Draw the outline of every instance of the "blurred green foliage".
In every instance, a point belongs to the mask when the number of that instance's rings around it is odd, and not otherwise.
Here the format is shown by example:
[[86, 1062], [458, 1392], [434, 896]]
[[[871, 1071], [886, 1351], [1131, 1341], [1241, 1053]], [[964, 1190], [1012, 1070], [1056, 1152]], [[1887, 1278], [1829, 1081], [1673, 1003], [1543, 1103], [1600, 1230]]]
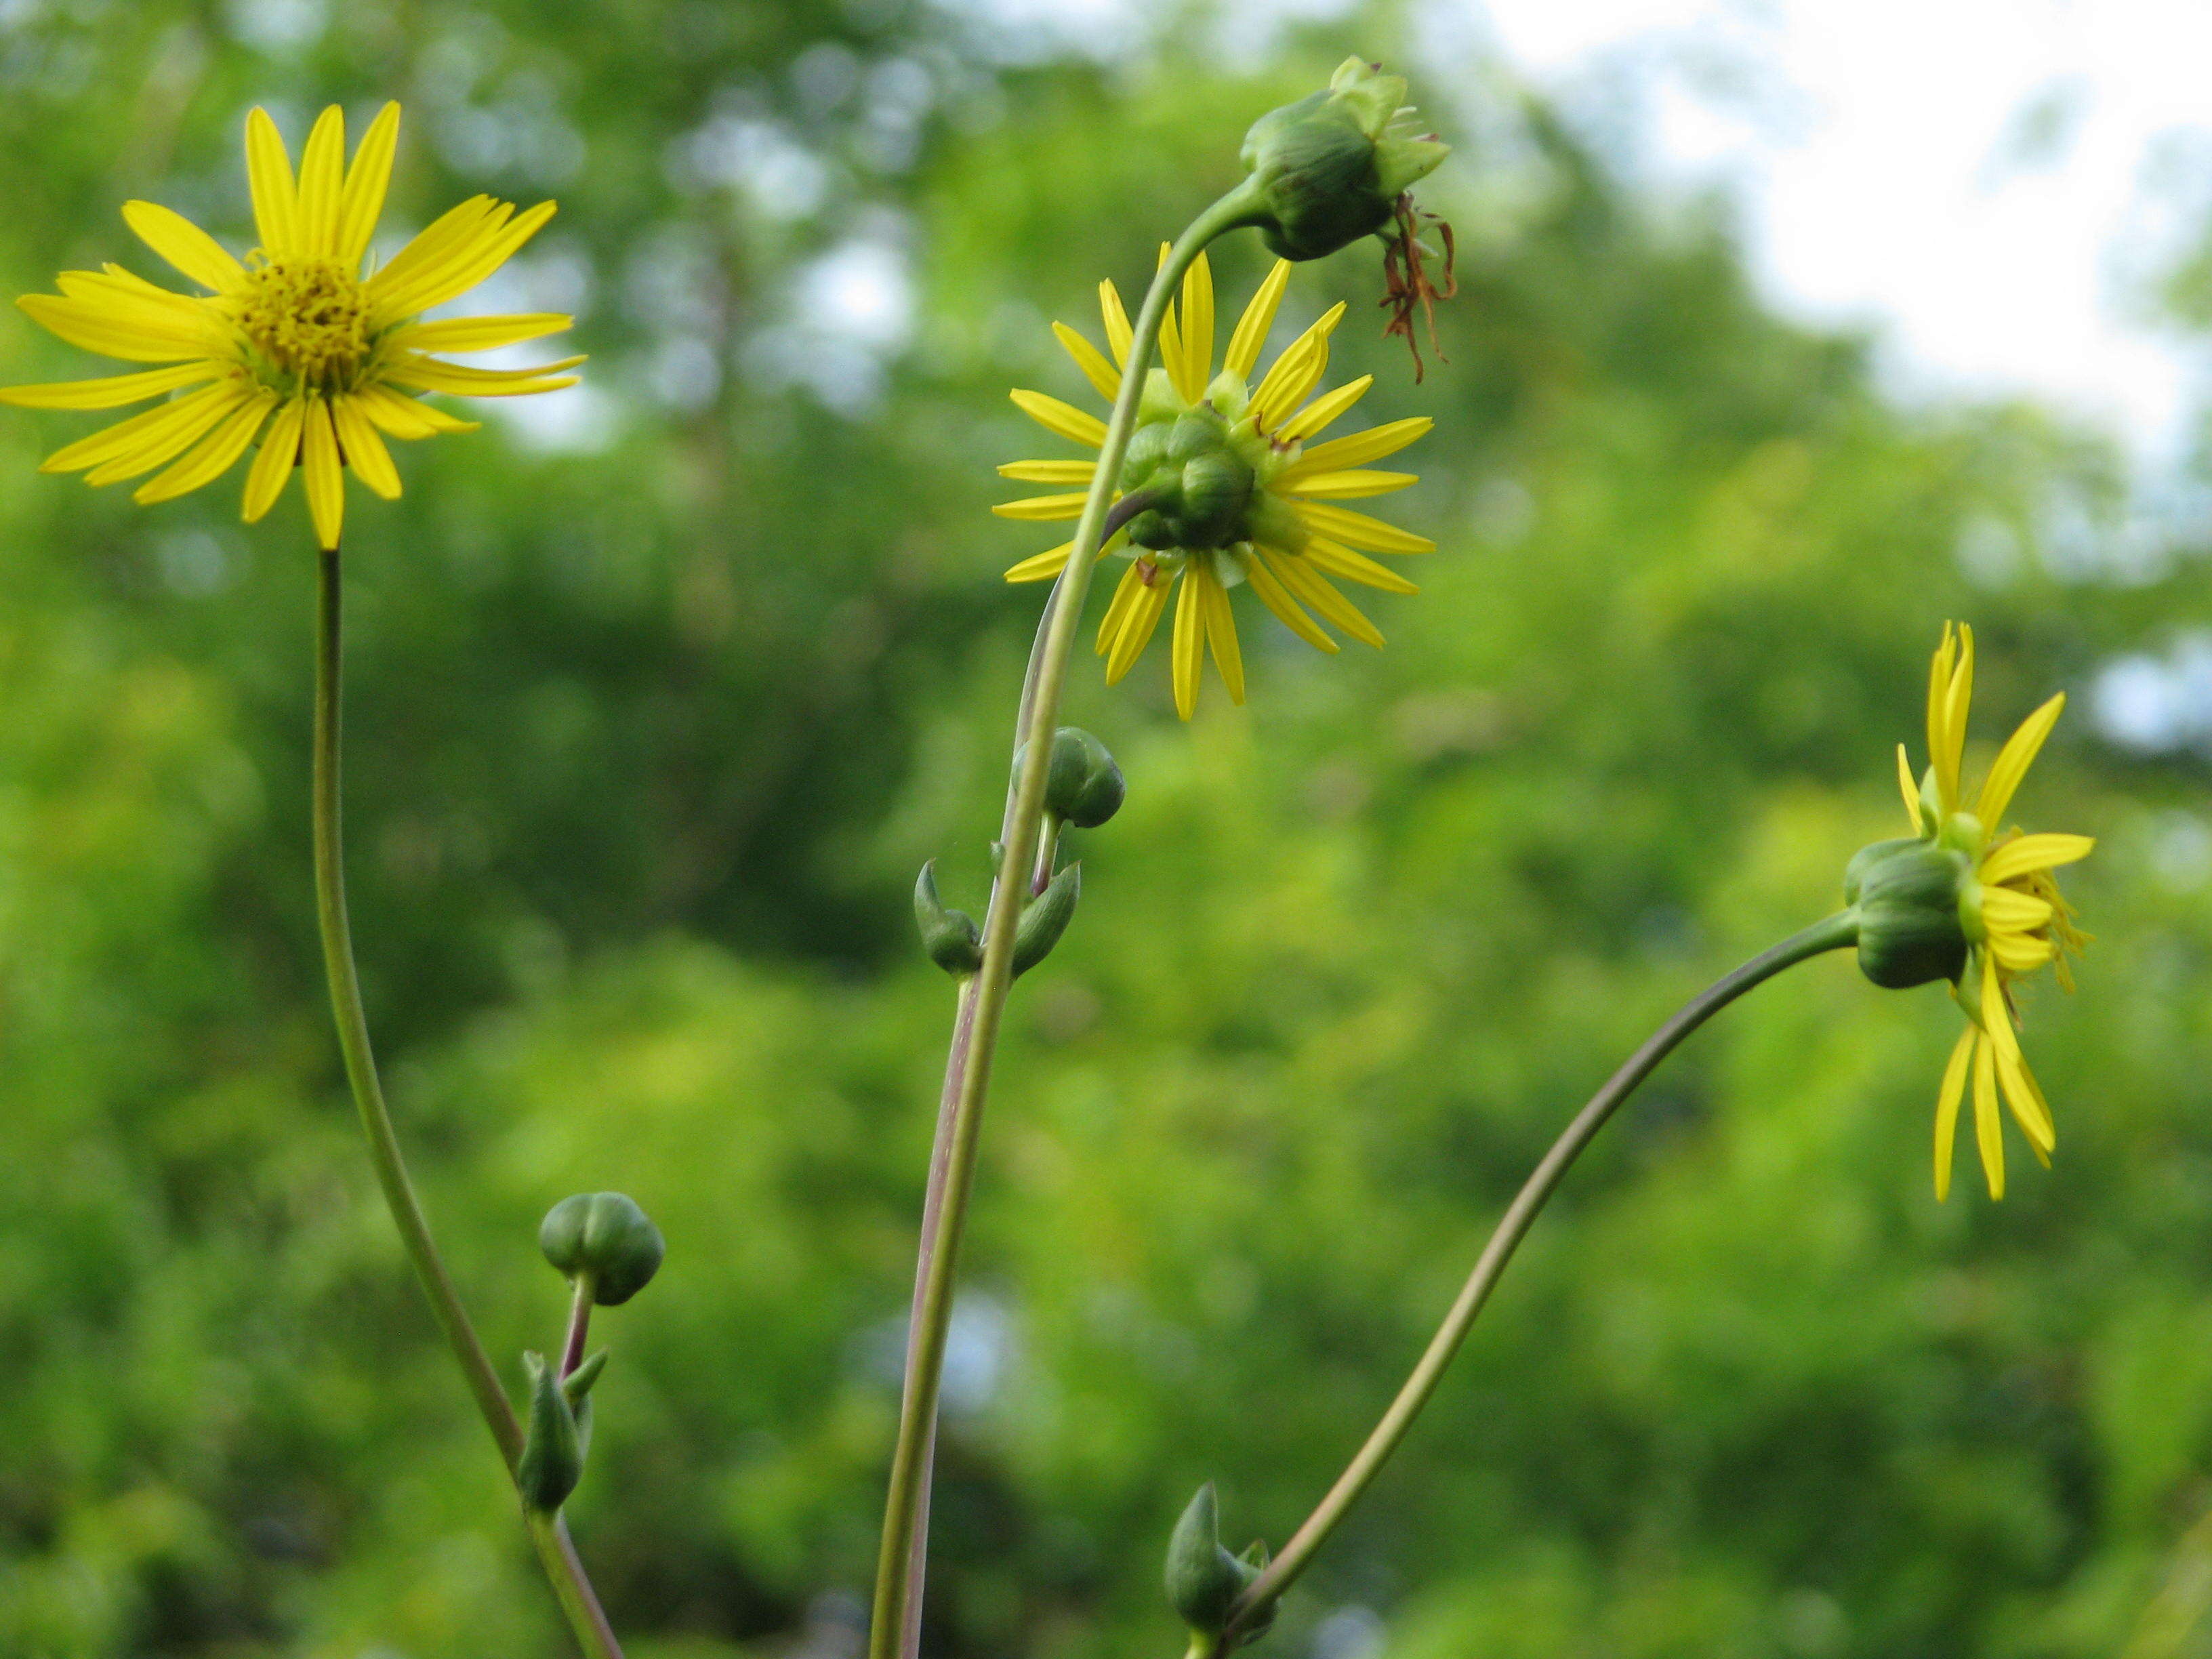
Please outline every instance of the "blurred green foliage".
[[[505, 425], [405, 453], [406, 499], [351, 514], [349, 821], [362, 966], [398, 1115], [455, 1270], [501, 1363], [555, 1340], [563, 1299], [532, 1231], [562, 1193], [627, 1190], [668, 1236], [660, 1279], [599, 1328], [615, 1351], [574, 1524], [635, 1659], [848, 1654], [872, 1561], [922, 1173], [951, 996], [910, 939], [913, 872], [940, 855], [950, 902], [979, 898], [1035, 591], [997, 580], [1038, 538], [988, 517], [993, 464], [1033, 449], [1006, 386], [1081, 392], [1048, 337], [1230, 179], [1243, 125], [1360, 46], [1406, 64], [1462, 149], [1433, 194], [1460, 225], [1463, 289], [1425, 386], [1362, 325], [1340, 333], [1341, 371], [1378, 373], [1365, 416], [1437, 416], [1395, 516], [1439, 539], [1421, 598], [1377, 605], [1390, 649], [1321, 660], [1246, 607], [1253, 705], [1173, 720], [1161, 652], [1110, 696], [1085, 658], [1068, 707], [1126, 765], [1128, 807], [1082, 844], [1086, 898], [1068, 940], [1016, 994], [954, 1347], [927, 1651], [1059, 1659], [1173, 1652], [1158, 1565], [1174, 1516], [1215, 1478], [1231, 1545], [1293, 1527], [1397, 1385], [1504, 1200], [1565, 1116], [1661, 1016], [1714, 973], [1831, 908], [1848, 854], [1902, 827], [1891, 773], [1943, 617], [1980, 629], [1984, 746], [2056, 685], [2085, 691], [2115, 654], [2166, 650], [2212, 613], [2201, 561], [2130, 557], [2113, 462], [2029, 409], [1899, 408], [1876, 388], [1864, 343], [1784, 325], [1761, 308], [1717, 216], [1636, 199], [1537, 103], [1463, 58], [1425, 62], [1388, 17], [1222, 45], [1210, 16], [1170, 16], [1151, 44], [1095, 61], [981, 15], [901, 2], [21, 0], [0, 6], [0, 276], [19, 292], [110, 258], [155, 274], [115, 214], [143, 194], [240, 231], [244, 109], [408, 104], [393, 217], [411, 225], [476, 189], [563, 204], [508, 295], [577, 310], [594, 394], [561, 431]], [[2098, 939], [2079, 997], [2035, 996], [2027, 1042], [2060, 1120], [2057, 1168], [1936, 1206], [1926, 1169], [1932, 1096], [1956, 1018], [1938, 994], [1877, 994], [1836, 957], [1765, 990], [1671, 1061], [1547, 1217], [1425, 1421], [1267, 1638], [1298, 1659], [1953, 1659], [2111, 1655], [2150, 1659], [2211, 1651], [2201, 1593], [2212, 1442], [2212, 893], [2203, 754], [2103, 742], [2078, 701], [2021, 803], [2027, 822], [2103, 838], [2073, 888]], [[313, 938], [305, 800], [311, 565], [298, 496], [249, 534], [224, 487], [151, 512], [33, 470], [82, 420], [7, 412], [0, 447], [0, 1654], [523, 1659], [565, 1650], [497, 1468], [378, 1206], [337, 1072]], [[1298, 272], [1284, 324], [1380, 292], [1371, 246]], [[92, 372], [21, 320], [0, 326], [0, 377]], [[1229, 306], [1263, 268], [1248, 238], [1217, 259]]]

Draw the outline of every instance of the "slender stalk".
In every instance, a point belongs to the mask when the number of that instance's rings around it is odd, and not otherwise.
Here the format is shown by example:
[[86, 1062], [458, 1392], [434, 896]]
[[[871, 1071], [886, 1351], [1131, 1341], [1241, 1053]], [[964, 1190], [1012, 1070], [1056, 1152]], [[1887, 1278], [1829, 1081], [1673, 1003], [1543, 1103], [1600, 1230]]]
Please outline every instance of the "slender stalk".
[[1066, 565], [1054, 587], [1025, 683], [1015, 746], [1029, 745], [1005, 812], [1000, 878], [994, 884], [983, 931], [981, 967], [973, 983], [969, 1045], [955, 1054], [961, 1069], [950, 1118], [939, 1234], [925, 1249], [908, 1347], [901, 1418], [893, 1455], [869, 1639], [869, 1659], [915, 1659], [919, 1629], [920, 1564], [927, 1556], [923, 1527], [953, 1285], [991, 1064], [1011, 979], [1012, 946], [1040, 835], [1044, 787], [1060, 700], [1097, 550], [1107, 540], [1111, 492], [1128, 446], [1158, 329], [1176, 286], [1197, 255], [1215, 237], [1255, 218], [1254, 197], [1249, 184], [1241, 185], [1200, 215], [1176, 244], [1157, 273], [1140, 308], [1099, 460]]
[[565, 1380], [581, 1363], [587, 1341], [592, 1309], [594, 1304], [595, 1285], [592, 1273], [579, 1272], [574, 1281], [569, 1319], [556, 1377]]
[[[337, 1031], [349, 1082], [383, 1195], [435, 1316], [511, 1474], [525, 1443], [522, 1427], [464, 1308], [439, 1253], [406, 1169], [375, 1067], [352, 948], [343, 870], [342, 833], [342, 565], [337, 550], [327, 550], [319, 556], [313, 722], [313, 831], [319, 921]], [[623, 1659], [561, 1518], [526, 1511], [533, 1539], [561, 1604], [589, 1659]]]
[[1431, 1396], [1517, 1248], [1576, 1159], [1626, 1098], [1681, 1042], [1719, 1010], [1760, 983], [1801, 961], [1856, 942], [1858, 918], [1848, 909], [1804, 929], [1730, 972], [1700, 993], [1656, 1031], [1595, 1094], [1555, 1141], [1507, 1209], [1449, 1311], [1401, 1391], [1346, 1468], [1282, 1551], [1238, 1599], [1224, 1634], [1204, 1653], [1216, 1659], [1229, 1653], [1252, 1623], [1297, 1577], [1404, 1438]]

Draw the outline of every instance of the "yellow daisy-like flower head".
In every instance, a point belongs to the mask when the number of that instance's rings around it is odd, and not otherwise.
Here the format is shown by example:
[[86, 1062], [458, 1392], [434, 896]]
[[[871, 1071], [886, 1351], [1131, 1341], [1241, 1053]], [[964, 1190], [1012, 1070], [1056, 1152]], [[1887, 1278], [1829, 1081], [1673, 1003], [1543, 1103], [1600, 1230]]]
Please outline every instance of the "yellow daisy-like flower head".
[[1962, 787], [1963, 750], [1974, 672], [1972, 629], [1948, 625], [1931, 665], [1926, 727], [1932, 763], [1917, 786], [1903, 744], [1898, 749], [1899, 780], [1915, 835], [1863, 848], [1846, 875], [1846, 897], [1860, 915], [1860, 965], [1875, 982], [1895, 988], [1947, 978], [1968, 1022], [1950, 1057], [1939, 1092], [1935, 1134], [1935, 1186], [1939, 1200], [1948, 1195], [1959, 1113], [1971, 1083], [1978, 1150], [1991, 1196], [2002, 1198], [2006, 1182], [1999, 1097], [2045, 1165], [2056, 1142], [2051, 1114], [2019, 1046], [2013, 983], [2049, 964], [2064, 989], [2073, 986], [2066, 958], [2086, 945], [2052, 872], [2087, 855], [2094, 839], [2072, 834], [2027, 834], [2002, 823], [2014, 795], [2065, 704], [2060, 694], [2030, 714], [2002, 748], [1978, 792], [1970, 798]]
[[156, 473], [135, 492], [142, 504], [171, 499], [215, 481], [259, 441], [244, 489], [243, 517], [250, 524], [270, 511], [297, 465], [321, 546], [336, 548], [343, 525], [344, 469], [389, 500], [402, 489], [385, 437], [412, 439], [475, 428], [410, 394], [428, 392], [514, 396], [572, 386], [575, 356], [535, 369], [487, 370], [444, 362], [436, 353], [482, 351], [563, 331], [573, 319], [548, 313], [417, 322], [419, 314], [476, 286], [503, 264], [555, 212], [550, 202], [526, 210], [478, 195], [429, 225], [381, 269], [368, 270], [367, 257], [390, 179], [401, 112], [387, 103], [347, 162], [342, 111], [325, 108], [306, 143], [297, 175], [270, 117], [257, 107], [246, 120], [246, 155], [259, 244], [242, 260], [174, 210], [138, 200], [124, 206], [125, 222], [155, 252], [205, 293], [173, 293], [110, 263], [99, 272], [63, 272], [58, 295], [24, 295], [17, 303], [40, 325], [72, 343], [107, 356], [161, 367], [107, 379], [0, 389], [0, 402], [33, 408], [105, 410], [161, 398], [159, 405], [62, 448], [43, 464], [44, 471], [83, 471], [94, 486]]
[[[1401, 594], [1419, 589], [1367, 554], [1409, 555], [1433, 551], [1433, 543], [1336, 503], [1393, 491], [1417, 482], [1415, 475], [1365, 469], [1423, 435], [1434, 423], [1426, 417], [1405, 419], [1310, 447], [1310, 441], [1360, 399], [1371, 375], [1315, 397], [1327, 368], [1329, 337], [1346, 311], [1340, 303], [1287, 348], [1255, 384], [1252, 377], [1291, 272], [1290, 261], [1279, 261], [1237, 322], [1218, 372], [1213, 368], [1214, 293], [1205, 256], [1192, 265], [1160, 329], [1160, 366], [1150, 372], [1114, 500], [1139, 493], [1147, 505], [1102, 548], [1131, 562], [1110, 602], [1097, 641], [1111, 684], [1126, 675], [1153, 635], [1179, 582], [1171, 658], [1176, 708], [1186, 720], [1194, 713], [1203, 658], [1209, 648], [1233, 702], [1243, 703], [1245, 681], [1229, 589], [1248, 581], [1262, 603], [1299, 637], [1328, 653], [1340, 648], [1316, 618], [1377, 647], [1383, 636], [1329, 580], [1334, 577]], [[994, 507], [1000, 515], [1028, 522], [1076, 520], [1098, 463], [1078, 459], [1020, 461], [998, 468], [1008, 478], [1066, 489]], [[1101, 398], [1114, 401], [1132, 345], [1132, 327], [1112, 283], [1099, 289], [1109, 357], [1073, 328], [1054, 323], [1054, 335]], [[1015, 390], [1012, 400], [1051, 433], [1096, 451], [1104, 444], [1105, 423], [1084, 410], [1037, 392]], [[1008, 581], [1050, 580], [1065, 567], [1073, 542], [1018, 562], [1007, 572]]]

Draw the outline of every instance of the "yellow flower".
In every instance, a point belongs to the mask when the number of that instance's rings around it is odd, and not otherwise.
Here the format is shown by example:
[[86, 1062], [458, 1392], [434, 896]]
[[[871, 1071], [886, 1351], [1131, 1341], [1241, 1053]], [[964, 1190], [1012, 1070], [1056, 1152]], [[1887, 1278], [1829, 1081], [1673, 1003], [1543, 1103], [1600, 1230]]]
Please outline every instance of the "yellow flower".
[[[1313, 398], [1327, 366], [1329, 337], [1346, 311], [1340, 303], [1285, 349], [1256, 385], [1249, 384], [1289, 276], [1291, 263], [1279, 260], [1237, 324], [1218, 374], [1212, 370], [1214, 295], [1208, 263], [1201, 254], [1182, 283], [1180, 307], [1170, 305], [1158, 338], [1162, 366], [1149, 372], [1135, 432], [1113, 499], [1141, 489], [1152, 504], [1102, 547], [1132, 561], [1107, 610], [1097, 643], [1111, 684], [1123, 677], [1145, 649], [1181, 580], [1173, 635], [1172, 675], [1177, 711], [1188, 720], [1195, 708], [1203, 658], [1208, 647], [1234, 702], [1244, 702], [1243, 669], [1228, 590], [1248, 580], [1264, 605], [1301, 638], [1328, 653], [1340, 648], [1316, 617], [1371, 646], [1382, 646], [1382, 635], [1330, 580], [1331, 576], [1402, 594], [1419, 589], [1365, 554], [1408, 555], [1432, 551], [1435, 543], [1335, 503], [1400, 489], [1418, 481], [1415, 475], [1364, 469], [1422, 436], [1434, 423], [1426, 417], [1402, 419], [1308, 448], [1309, 442], [1357, 402], [1373, 380], [1370, 375]], [[1078, 519], [1097, 461], [1044, 459], [1002, 465], [1000, 476], [1067, 490], [1003, 504], [994, 513], [1028, 522]], [[1074, 329], [1055, 322], [1054, 333], [1097, 392], [1110, 404], [1120, 390], [1133, 331], [1111, 282], [1099, 288], [1109, 358]], [[1053, 434], [1097, 451], [1104, 443], [1105, 424], [1086, 412], [1037, 392], [1015, 390], [1012, 400]], [[1018, 562], [1007, 572], [1008, 581], [1049, 580], [1065, 567], [1073, 542]]]
[[243, 261], [173, 210], [139, 200], [125, 204], [125, 221], [147, 245], [207, 294], [175, 294], [110, 263], [100, 272], [63, 272], [59, 295], [28, 295], [17, 302], [36, 321], [70, 343], [113, 358], [165, 367], [96, 380], [0, 388], [0, 401], [29, 408], [112, 409], [162, 397], [161, 404], [64, 447], [44, 462], [43, 471], [88, 471], [87, 483], [100, 486], [165, 468], [135, 492], [141, 504], [171, 499], [215, 481], [260, 439], [244, 490], [243, 519], [257, 522], [274, 504], [298, 463], [319, 544], [337, 547], [343, 515], [343, 468], [388, 500], [401, 494], [400, 478], [381, 434], [407, 440], [475, 428], [409, 394], [519, 395], [572, 386], [576, 356], [532, 369], [489, 370], [447, 362], [432, 353], [483, 351], [562, 331], [573, 319], [551, 313], [412, 321], [490, 276], [554, 214], [551, 202], [518, 214], [513, 205], [478, 195], [446, 214], [373, 273], [364, 264], [390, 178], [401, 112], [387, 103], [346, 166], [343, 112], [326, 107], [307, 141], [296, 180], [283, 142], [265, 111], [254, 108], [246, 125], [246, 163], [259, 243]]
[[2073, 988], [2065, 956], [2085, 945], [2051, 872], [2091, 852], [2093, 838], [2072, 834], [2026, 834], [2001, 827], [2014, 793], [2063, 708], [2063, 695], [2054, 696], [2029, 715], [2003, 747], [1972, 801], [1961, 793], [1961, 762], [1974, 670], [1972, 630], [1948, 625], [1931, 665], [1926, 727], [1932, 763], [1917, 788], [1903, 744], [1899, 748], [1899, 783], [1916, 830], [1923, 840], [1961, 857], [1956, 904], [1967, 948], [1953, 993], [1969, 1021], [1950, 1057], [1940, 1089], [1935, 1129], [1935, 1185], [1939, 1200], [1948, 1194], [1958, 1115], [1971, 1076], [1977, 1141], [1991, 1197], [2002, 1198], [2005, 1184], [1999, 1093], [2039, 1160], [2048, 1165], [2056, 1135], [2049, 1107], [2019, 1048], [2012, 982], [2051, 963], [2063, 989]]

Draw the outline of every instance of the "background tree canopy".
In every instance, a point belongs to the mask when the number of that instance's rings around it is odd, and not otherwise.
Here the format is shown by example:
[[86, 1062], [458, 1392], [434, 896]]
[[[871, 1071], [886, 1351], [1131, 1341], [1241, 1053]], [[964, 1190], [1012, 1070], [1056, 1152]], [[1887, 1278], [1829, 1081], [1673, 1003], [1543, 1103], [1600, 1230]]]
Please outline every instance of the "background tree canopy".
[[[890, 1], [24, 0], [0, 6], [0, 277], [16, 293], [110, 258], [155, 275], [115, 208], [149, 196], [244, 243], [243, 112], [266, 102], [295, 143], [321, 103], [407, 105], [392, 217], [404, 228], [478, 189], [562, 206], [497, 303], [575, 310], [590, 397], [405, 454], [406, 498], [350, 515], [350, 811], [356, 927], [397, 1110], [455, 1269], [501, 1363], [553, 1340], [562, 1291], [532, 1247], [537, 1217], [570, 1190], [626, 1189], [668, 1235], [663, 1277], [602, 1326], [616, 1352], [574, 1522], [635, 1659], [849, 1654], [873, 1557], [921, 1180], [951, 995], [913, 946], [907, 888], [939, 855], [953, 902], [981, 896], [1018, 668], [1040, 594], [998, 574], [1044, 542], [985, 513], [1029, 438], [1007, 386], [1080, 394], [1046, 324], [1090, 324], [1097, 279], [1139, 284], [1157, 241], [1232, 179], [1243, 125], [1358, 49], [1405, 67], [1460, 150], [1433, 192], [1460, 228], [1462, 287], [1425, 385], [1376, 337], [1373, 245], [1297, 273], [1282, 326], [1348, 299], [1337, 363], [1379, 375], [1366, 417], [1437, 416], [1395, 515], [1443, 544], [1376, 612], [1390, 647], [1322, 660], [1245, 606], [1253, 702], [1176, 722], [1159, 651], [1110, 696], [1086, 656], [1068, 710], [1123, 759], [1131, 805], [1084, 844], [1084, 912], [1013, 1005], [954, 1346], [927, 1651], [968, 1659], [1102, 1659], [1178, 1650], [1157, 1581], [1167, 1528], [1200, 1481], [1218, 1479], [1232, 1538], [1287, 1534], [1397, 1385], [1504, 1200], [1568, 1112], [1691, 989], [1833, 905], [1849, 853], [1902, 827], [1891, 772], [1944, 617], [1980, 631], [1983, 740], [2119, 659], [2183, 647], [2212, 609], [2195, 549], [2126, 559], [2116, 464], [2030, 407], [1895, 407], [1875, 386], [1864, 343], [1779, 322], [1752, 295], [1722, 216], [1640, 199], [1493, 67], [1431, 53], [1388, 11], [1308, 31], [1178, 12], [1115, 55], [1060, 52], [972, 14]], [[1834, 957], [1758, 994], [1679, 1056], [1572, 1178], [1408, 1448], [1289, 1606], [1267, 1651], [1315, 1659], [1888, 1659], [2205, 1654], [2212, 1463], [2212, 851], [2203, 750], [2117, 746], [2079, 700], [2029, 786], [2029, 818], [2102, 839], [2071, 889], [2098, 938], [2078, 997], [2036, 996], [2029, 1042], [2060, 1123], [2057, 1169], [1933, 1202], [1929, 1115], [1955, 1018], [1938, 992], [1884, 997]], [[252, 533], [224, 489], [149, 511], [34, 469], [82, 420], [8, 410], [0, 428], [0, 1651], [45, 1659], [484, 1659], [565, 1652], [503, 1485], [372, 1189], [328, 1031], [308, 881], [306, 785], [312, 563], [298, 492]], [[19, 319], [0, 319], [0, 378], [72, 377], [84, 361]], [[1218, 254], [1226, 308], [1265, 269], [1249, 236]]]

